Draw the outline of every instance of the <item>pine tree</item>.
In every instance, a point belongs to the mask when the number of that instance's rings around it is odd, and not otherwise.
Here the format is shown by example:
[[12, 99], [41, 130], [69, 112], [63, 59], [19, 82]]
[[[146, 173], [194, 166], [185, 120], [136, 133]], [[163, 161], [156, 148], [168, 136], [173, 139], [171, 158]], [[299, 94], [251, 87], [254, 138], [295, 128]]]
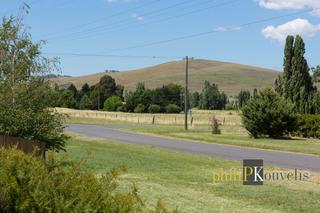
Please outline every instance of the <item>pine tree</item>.
[[302, 113], [310, 113], [313, 111], [312, 106], [312, 97], [315, 90], [312, 79], [309, 73], [309, 67], [307, 61], [304, 57], [305, 51], [305, 45], [303, 40], [301, 36], [297, 35], [295, 40], [293, 36], [287, 36], [286, 43], [284, 53], [284, 70], [283, 77], [278, 77], [275, 82], [275, 89], [280, 95], [293, 102], [295, 106], [295, 111]]
[[292, 75], [289, 82], [290, 88], [289, 88], [292, 93], [291, 97], [296, 106], [296, 109], [301, 113], [311, 113], [311, 104], [312, 106], [311, 100], [312, 94], [315, 90], [313, 84], [312, 79], [309, 73], [310, 70], [307, 61], [304, 57], [305, 51], [305, 45], [301, 36], [296, 36], [294, 47], [294, 56], [292, 59]]

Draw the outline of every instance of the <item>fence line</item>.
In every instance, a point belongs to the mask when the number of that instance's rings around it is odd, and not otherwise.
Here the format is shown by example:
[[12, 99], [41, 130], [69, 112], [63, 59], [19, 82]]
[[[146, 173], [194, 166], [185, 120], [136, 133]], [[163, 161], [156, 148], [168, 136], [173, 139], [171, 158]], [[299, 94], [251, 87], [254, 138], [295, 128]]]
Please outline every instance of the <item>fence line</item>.
[[[114, 121], [123, 121], [142, 124], [175, 124], [180, 125], [184, 124], [184, 114], [148, 114], [144, 113], [140, 114], [136, 113], [112, 112], [99, 111], [83, 110], [78, 110], [62, 108], [56, 108], [57, 112], [64, 113], [72, 117], [79, 118], [94, 118], [107, 120]], [[229, 126], [237, 126], [241, 125], [241, 119], [236, 111], [197, 111], [192, 113], [192, 116], [189, 116], [189, 123], [193, 125], [210, 125], [210, 118], [214, 115], [219, 120], [222, 125]]]

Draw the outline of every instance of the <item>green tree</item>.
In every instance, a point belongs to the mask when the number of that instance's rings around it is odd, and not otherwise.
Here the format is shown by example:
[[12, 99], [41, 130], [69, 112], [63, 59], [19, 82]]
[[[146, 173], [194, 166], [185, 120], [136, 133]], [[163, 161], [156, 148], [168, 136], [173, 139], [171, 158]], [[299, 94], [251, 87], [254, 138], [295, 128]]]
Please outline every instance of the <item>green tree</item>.
[[80, 97], [83, 97], [85, 95], [89, 97], [90, 95], [91, 90], [90, 86], [86, 83], [81, 87], [79, 94], [80, 92]]
[[49, 90], [51, 89], [49, 83], [44, 80], [44, 76], [56, 68], [56, 60], [47, 59], [41, 56], [40, 51], [42, 43], [33, 43], [31, 36], [26, 29], [22, 29], [22, 21], [13, 17], [9, 19], [4, 18], [0, 28], [0, 135], [6, 135], [41, 141], [46, 143], [46, 149], [55, 149], [56, 151], [63, 150], [67, 138], [63, 132], [63, 116], [50, 109], [50, 105], [46, 98]]
[[313, 74], [312, 78], [313, 76], [313, 80], [316, 84], [317, 83], [320, 81], [320, 66], [319, 65], [316, 67], [312, 67], [311, 69]]
[[210, 84], [210, 82], [206, 81], [205, 81], [203, 90], [202, 91], [200, 98], [199, 108], [201, 109], [212, 110], [216, 110], [225, 109], [225, 107], [227, 103], [227, 96], [222, 91], [220, 94], [220, 92], [217, 85], [215, 84]]
[[320, 92], [318, 91], [314, 93], [313, 96], [313, 102], [314, 110], [315, 114], [320, 114]]
[[259, 95], [256, 99], [251, 99], [242, 109], [242, 118], [244, 126], [254, 138], [260, 137], [269, 136], [273, 138], [277, 138], [289, 135], [289, 133], [295, 130], [296, 124], [296, 115], [294, 109], [294, 105], [270, 89], [266, 89], [259, 92], [261, 93]]
[[119, 98], [123, 99], [124, 87], [123, 85], [118, 85], [120, 84], [116, 85], [116, 91], [115, 92], [116, 96], [121, 97]]
[[59, 102], [61, 103], [61, 107], [74, 109], [75, 108], [77, 107], [77, 102], [75, 98], [74, 99], [74, 94], [71, 90], [65, 89], [63, 90], [61, 90], [60, 98]]
[[181, 111], [180, 107], [174, 104], [170, 104], [166, 106], [166, 112], [169, 113], [180, 113]]
[[104, 106], [104, 110], [107, 111], [117, 111], [117, 110], [121, 105], [122, 107], [122, 101], [120, 97], [116, 96], [112, 96], [110, 97], [105, 101]]
[[73, 108], [79, 108], [79, 104], [81, 97], [79, 92], [75, 86], [76, 85], [72, 84], [66, 89], [72, 92], [71, 93], [73, 94], [74, 99], [76, 103]]
[[84, 94], [86, 95], [83, 95], [81, 99], [79, 104], [79, 108], [85, 110], [83, 109], [87, 109], [87, 110], [92, 108], [92, 103], [89, 97], [87, 96], [89, 95]]
[[297, 35], [295, 40], [293, 36], [288, 36], [286, 42], [284, 53], [284, 72], [283, 77], [278, 77], [275, 83], [275, 89], [279, 94], [293, 102], [295, 106], [295, 111], [302, 113], [312, 113], [313, 109], [312, 102], [312, 97], [315, 90], [312, 79], [309, 73], [309, 67], [307, 61], [304, 56], [305, 52], [305, 44], [301, 36]]
[[151, 104], [148, 109], [148, 112], [151, 113], [159, 113], [161, 111], [161, 107], [160, 106], [155, 104]]
[[191, 106], [192, 108], [196, 108], [199, 107], [200, 97], [200, 96], [199, 92], [195, 91], [197, 92], [192, 93], [191, 98]]
[[92, 100], [94, 110], [95, 109], [103, 109], [103, 106], [106, 99], [114, 95], [116, 95], [116, 85], [115, 81], [111, 76], [107, 75], [106, 75], [102, 77], [101, 76], [100, 82], [95, 85], [94, 86], [90, 95], [90, 99]]
[[246, 105], [249, 101], [251, 97], [250, 91], [246, 91], [242, 90], [239, 92], [238, 99], [238, 103], [240, 107], [241, 108]]
[[146, 108], [143, 104], [139, 104], [135, 107], [134, 112], [135, 113], [144, 113], [146, 109]]

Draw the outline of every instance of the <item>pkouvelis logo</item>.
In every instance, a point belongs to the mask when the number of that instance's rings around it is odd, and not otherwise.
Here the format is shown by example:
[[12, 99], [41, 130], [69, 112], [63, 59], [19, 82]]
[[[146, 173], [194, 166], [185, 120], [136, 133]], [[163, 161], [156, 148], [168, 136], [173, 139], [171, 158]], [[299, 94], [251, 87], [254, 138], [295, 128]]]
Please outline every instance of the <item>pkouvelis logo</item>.
[[222, 169], [218, 172], [213, 173], [213, 183], [224, 182], [241, 182], [245, 185], [263, 185], [265, 181], [305, 181], [310, 178], [310, 174], [301, 170], [296, 168], [296, 169], [284, 172], [280, 171], [275, 171], [265, 172], [263, 164], [263, 160], [257, 159], [248, 159], [243, 161], [243, 165], [242, 172], [238, 169], [233, 168], [227, 171], [223, 170]]
[[263, 160], [243, 160], [243, 185], [263, 185], [264, 179], [263, 180], [264, 175], [263, 164]]

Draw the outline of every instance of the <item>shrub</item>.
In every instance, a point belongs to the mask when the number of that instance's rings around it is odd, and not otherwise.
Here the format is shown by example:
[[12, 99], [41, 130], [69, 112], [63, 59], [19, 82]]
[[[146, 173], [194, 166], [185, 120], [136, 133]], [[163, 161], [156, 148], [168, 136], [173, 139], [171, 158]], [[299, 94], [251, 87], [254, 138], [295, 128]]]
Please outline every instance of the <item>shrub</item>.
[[266, 89], [261, 91], [258, 98], [250, 100], [247, 105], [243, 107], [242, 112], [242, 118], [244, 126], [249, 132], [253, 137], [269, 136], [275, 138], [283, 137], [287, 135], [295, 129], [296, 123], [296, 116], [294, 112], [294, 106], [286, 100], [270, 89]]
[[176, 106], [178, 105], [172, 104], [170, 104], [166, 106], [166, 112], [169, 113], [180, 113], [181, 111], [180, 107]]
[[25, 85], [20, 85], [15, 89], [17, 89], [15, 101], [13, 102], [6, 96], [9, 94], [8, 89], [2, 84], [0, 82], [0, 135], [5, 135], [24, 138], [24, 139], [31, 140], [40, 141], [46, 144], [46, 150], [53, 149], [57, 151], [64, 150], [65, 142], [68, 137], [64, 133], [64, 122], [65, 116], [56, 112], [55, 110], [49, 108], [43, 97], [45, 97], [49, 85], [37, 80], [34, 80]]
[[126, 112], [127, 110], [126, 111], [126, 106], [124, 105], [120, 106], [118, 106], [116, 111], [119, 112]]
[[211, 130], [212, 134], [221, 134], [220, 125], [218, 119], [217, 120], [215, 116], [212, 116], [211, 121]]
[[122, 106], [122, 101], [120, 97], [116, 96], [112, 96], [107, 99], [106, 100], [104, 104], [104, 110], [107, 111], [117, 111], [117, 108], [121, 106]]
[[297, 121], [297, 129], [294, 133], [295, 137], [296, 136], [311, 138], [320, 138], [320, 115], [299, 115]]
[[149, 106], [148, 111], [150, 113], [159, 113], [161, 111], [161, 107], [158, 105], [153, 104]]
[[135, 106], [134, 113], [144, 113], [145, 111], [145, 106], [143, 104], [139, 104], [136, 108]]
[[[56, 161], [52, 152], [51, 152], [47, 161], [27, 155], [17, 150], [7, 150], [0, 148], [0, 160], [1, 164], [0, 171], [0, 212], [111, 212], [146, 212], [144, 204], [142, 200], [139, 196], [136, 188], [134, 186], [128, 193], [123, 190], [119, 190], [117, 180], [119, 174], [125, 170], [125, 168], [114, 169], [103, 175], [98, 176], [91, 172], [81, 170], [79, 163], [67, 162], [60, 162]], [[158, 204], [154, 212], [168, 212], [163, 206]]]

